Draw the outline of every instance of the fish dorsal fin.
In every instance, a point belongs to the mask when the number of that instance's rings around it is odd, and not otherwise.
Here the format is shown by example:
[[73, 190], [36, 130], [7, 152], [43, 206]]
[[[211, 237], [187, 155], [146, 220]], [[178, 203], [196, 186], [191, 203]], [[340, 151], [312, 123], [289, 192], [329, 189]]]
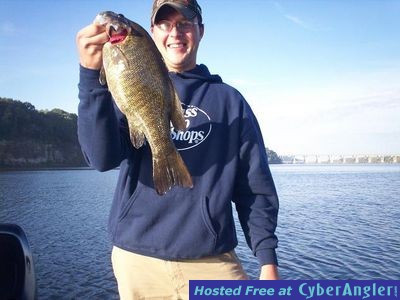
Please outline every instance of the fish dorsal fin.
[[186, 131], [186, 124], [182, 109], [182, 105], [178, 95], [175, 90], [173, 90], [174, 92], [172, 101], [171, 106], [171, 121], [173, 125], [176, 130], [185, 131]]

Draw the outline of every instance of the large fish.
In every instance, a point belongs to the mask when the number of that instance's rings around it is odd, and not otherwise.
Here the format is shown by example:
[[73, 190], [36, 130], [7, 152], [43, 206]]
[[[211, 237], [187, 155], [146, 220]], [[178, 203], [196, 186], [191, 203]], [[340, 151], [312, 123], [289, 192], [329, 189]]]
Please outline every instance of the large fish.
[[153, 179], [155, 188], [158, 194], [163, 195], [174, 185], [189, 187], [193, 186], [191, 175], [174, 145], [170, 135], [170, 122], [178, 130], [187, 130], [179, 98], [169, 77], [167, 68], [154, 42], [146, 30], [136, 23], [126, 18], [122, 15], [107, 11], [97, 15], [94, 22], [105, 27], [110, 39], [103, 47], [103, 65], [101, 81], [108, 84], [109, 89], [118, 107], [125, 115], [128, 122], [131, 142], [135, 148], [141, 147], [147, 138], [152, 153], [153, 167]]

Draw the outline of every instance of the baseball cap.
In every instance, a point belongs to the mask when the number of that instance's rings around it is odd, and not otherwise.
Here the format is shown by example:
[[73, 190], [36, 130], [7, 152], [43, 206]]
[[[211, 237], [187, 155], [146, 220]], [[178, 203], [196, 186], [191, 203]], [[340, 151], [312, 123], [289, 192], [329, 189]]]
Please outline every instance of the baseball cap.
[[196, 0], [154, 0], [153, 5], [151, 21], [151, 24], [155, 24], [154, 23], [156, 16], [160, 9], [166, 5], [170, 6], [175, 9], [180, 13], [187, 19], [190, 20], [196, 17], [196, 15], [199, 19], [200, 24], [202, 22], [202, 18], [201, 13], [202, 13], [201, 8], [197, 2]]

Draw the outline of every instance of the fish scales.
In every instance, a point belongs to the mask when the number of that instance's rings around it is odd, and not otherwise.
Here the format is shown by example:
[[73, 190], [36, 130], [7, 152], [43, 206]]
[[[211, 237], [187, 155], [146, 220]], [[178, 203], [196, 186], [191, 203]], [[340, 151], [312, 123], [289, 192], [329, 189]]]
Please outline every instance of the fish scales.
[[103, 12], [96, 17], [95, 23], [106, 26], [106, 30], [110, 37], [110, 41], [103, 46], [103, 65], [104, 73], [108, 87], [118, 107], [125, 115], [128, 122], [131, 142], [135, 148], [141, 147], [146, 139], [151, 149], [153, 164], [153, 179], [155, 188], [158, 194], [162, 195], [174, 185], [179, 185], [185, 187], [192, 187], [193, 183], [189, 172], [180, 155], [173, 143], [170, 134], [170, 121], [178, 131], [186, 129], [180, 101], [176, 93], [161, 55], [149, 34], [140, 25], [112, 12]]

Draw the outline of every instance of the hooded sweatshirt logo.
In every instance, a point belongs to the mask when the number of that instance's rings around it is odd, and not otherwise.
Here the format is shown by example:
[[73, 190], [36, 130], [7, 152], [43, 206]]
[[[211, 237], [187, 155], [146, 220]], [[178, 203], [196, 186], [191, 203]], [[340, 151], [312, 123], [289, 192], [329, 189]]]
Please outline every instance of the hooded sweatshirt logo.
[[211, 132], [212, 128], [211, 120], [207, 113], [201, 109], [195, 106], [191, 105], [182, 104], [186, 125], [187, 130], [185, 132], [181, 131], [177, 131], [171, 126], [171, 137], [174, 142], [177, 149], [180, 150], [187, 150], [197, 146], [204, 142], [207, 138]]

